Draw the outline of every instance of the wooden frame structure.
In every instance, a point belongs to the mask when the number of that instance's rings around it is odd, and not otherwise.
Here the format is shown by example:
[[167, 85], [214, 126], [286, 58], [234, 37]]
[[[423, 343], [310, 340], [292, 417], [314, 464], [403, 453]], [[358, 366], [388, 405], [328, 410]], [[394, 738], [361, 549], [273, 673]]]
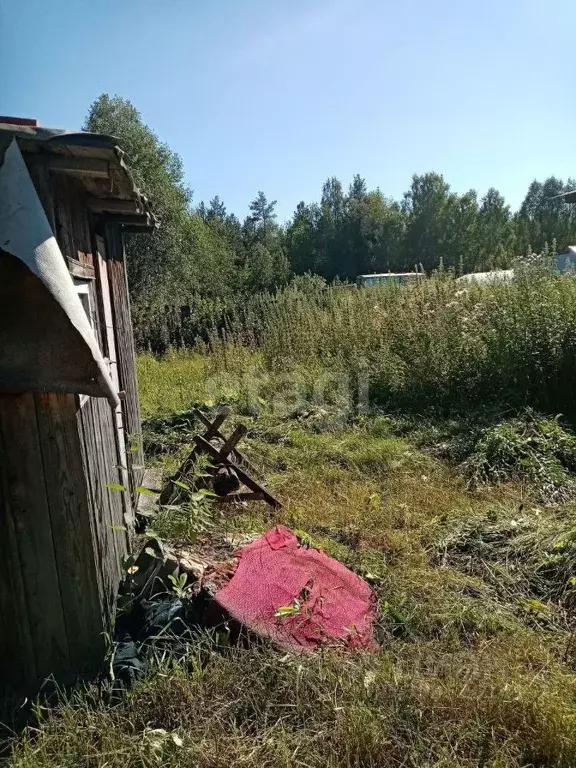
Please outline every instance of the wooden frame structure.
[[258, 471], [237, 448], [238, 443], [247, 432], [247, 428], [240, 423], [229, 437], [225, 437], [220, 430], [230, 412], [230, 408], [223, 408], [212, 421], [198, 409], [193, 409], [193, 414], [206, 428], [205, 432], [194, 436], [195, 447], [175, 474], [169, 479], [160, 496], [160, 504], [167, 504], [181, 498], [176, 482], [187, 476], [193, 469], [200, 454], [207, 456], [212, 464], [210, 474], [214, 475], [219, 467], [229, 468], [237, 476], [240, 483], [246, 487], [247, 491], [238, 490], [219, 497], [220, 502], [225, 503], [262, 500], [275, 509], [281, 508], [281, 503], [252, 475], [259, 475]]

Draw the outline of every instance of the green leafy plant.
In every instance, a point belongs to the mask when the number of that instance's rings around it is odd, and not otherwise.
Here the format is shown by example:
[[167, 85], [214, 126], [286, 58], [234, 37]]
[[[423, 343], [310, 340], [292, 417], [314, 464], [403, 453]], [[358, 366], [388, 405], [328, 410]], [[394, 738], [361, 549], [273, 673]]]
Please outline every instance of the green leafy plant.
[[153, 521], [154, 534], [161, 539], [179, 538], [187, 540], [192, 543], [197, 542], [198, 537], [210, 531], [214, 524], [214, 493], [205, 489], [193, 491], [188, 484], [176, 480], [176, 484], [187, 492], [187, 497], [181, 504], [170, 504], [161, 506]]
[[185, 572], [179, 575], [180, 576], [169, 575], [168, 578], [172, 585], [173, 590], [179, 598], [183, 598], [186, 594], [187, 590], [187, 586], [188, 576]]
[[115, 482], [108, 482], [105, 487], [109, 490], [117, 492], [124, 492], [128, 490], [125, 485]]

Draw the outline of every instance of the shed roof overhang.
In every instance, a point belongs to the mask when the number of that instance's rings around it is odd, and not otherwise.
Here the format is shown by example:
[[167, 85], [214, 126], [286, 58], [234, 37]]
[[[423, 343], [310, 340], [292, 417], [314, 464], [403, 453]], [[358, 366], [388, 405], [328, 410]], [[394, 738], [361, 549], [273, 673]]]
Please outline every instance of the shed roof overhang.
[[28, 165], [40, 164], [48, 168], [51, 173], [72, 175], [80, 181], [88, 196], [88, 206], [93, 212], [101, 214], [110, 219], [117, 217], [119, 223], [143, 230], [152, 230], [158, 226], [158, 221], [152, 212], [149, 201], [137, 186], [118, 139], [107, 135], [85, 132], [73, 132], [37, 127], [23, 126], [0, 123], [0, 145], [8, 137], [15, 137]]
[[79, 393], [108, 398], [111, 403], [118, 405], [118, 397], [106, 364], [28, 170], [27, 163], [43, 162], [52, 172], [73, 174], [80, 180], [88, 195], [88, 206], [94, 211], [133, 229], [152, 230], [158, 225], [146, 198], [139, 192], [115, 138], [93, 134], [74, 134], [3, 124], [0, 128], [0, 391], [30, 391]]

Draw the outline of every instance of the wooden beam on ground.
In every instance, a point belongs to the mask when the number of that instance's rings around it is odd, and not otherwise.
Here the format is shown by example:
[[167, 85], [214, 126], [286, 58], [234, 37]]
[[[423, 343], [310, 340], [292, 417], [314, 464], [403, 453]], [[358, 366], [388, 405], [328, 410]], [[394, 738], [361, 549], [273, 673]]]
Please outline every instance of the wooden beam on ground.
[[220, 428], [232, 410], [228, 407], [223, 407], [212, 423], [199, 409], [193, 409], [193, 415], [207, 427], [207, 432], [203, 435], [208, 441], [213, 437], [220, 436], [224, 441], [224, 439], [219, 433]]
[[[159, 497], [144, 493], [138, 492], [137, 496], [138, 500], [137, 502], [136, 513], [146, 517], [151, 516], [158, 511], [158, 505]], [[160, 494], [162, 483], [162, 474], [160, 469], [152, 468], [145, 469], [142, 481], [142, 488]]]
[[[208, 440], [215, 438], [221, 439], [223, 444], [226, 443], [226, 438], [219, 430], [221, 425], [230, 412], [230, 408], [224, 407], [213, 422], [208, 419], [205, 414], [198, 409], [193, 409], [192, 412], [197, 419], [208, 428], [203, 437]], [[261, 472], [247, 459], [245, 455], [235, 448], [230, 452], [235, 463], [240, 463], [246, 467], [249, 471], [261, 477]]]
[[231, 436], [224, 442], [224, 444], [219, 451], [219, 454], [222, 460], [227, 460], [230, 454], [235, 448], [235, 447], [240, 440], [247, 432], [247, 428], [240, 423], [235, 429]]

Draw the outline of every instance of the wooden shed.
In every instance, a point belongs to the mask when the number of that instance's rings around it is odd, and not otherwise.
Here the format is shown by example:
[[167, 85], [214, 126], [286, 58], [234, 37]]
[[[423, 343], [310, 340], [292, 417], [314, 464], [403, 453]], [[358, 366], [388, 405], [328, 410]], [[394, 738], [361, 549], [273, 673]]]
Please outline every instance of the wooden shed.
[[37, 127], [36, 122], [0, 117], [0, 621], [0, 686], [7, 692], [31, 693], [50, 675], [65, 683], [99, 671], [122, 572], [122, 557], [127, 553], [137, 491], [143, 472], [137, 385], [122, 232], [129, 230], [152, 231], [156, 223], [145, 197], [138, 191], [116, 138], [96, 134], [56, 131]]

